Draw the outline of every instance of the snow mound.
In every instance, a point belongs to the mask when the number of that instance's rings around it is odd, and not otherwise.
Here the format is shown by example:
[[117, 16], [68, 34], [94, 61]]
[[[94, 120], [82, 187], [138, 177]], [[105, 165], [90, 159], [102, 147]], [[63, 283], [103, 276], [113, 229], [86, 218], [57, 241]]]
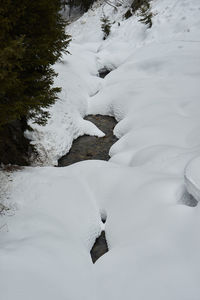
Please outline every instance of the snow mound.
[[196, 157], [189, 162], [185, 169], [185, 182], [188, 193], [192, 195], [197, 201], [200, 201], [200, 157]]
[[[1, 232], [0, 263], [0, 291], [3, 300], [52, 299], [95, 300], [99, 299], [112, 300], [132, 299], [143, 300], [200, 300], [199, 276], [200, 272], [200, 240], [199, 236], [200, 220], [200, 205], [191, 204], [192, 198], [189, 193], [199, 200], [200, 168], [200, 124], [199, 120], [200, 110], [200, 74], [199, 70], [200, 60], [200, 0], [152, 0], [153, 26], [149, 29], [134, 16], [126, 20], [122, 17], [131, 1], [112, 1], [114, 5], [118, 3], [117, 10], [105, 3], [97, 5], [67, 29], [74, 36], [70, 48], [71, 55], [63, 57], [63, 61], [54, 67], [59, 74], [55, 84], [63, 87], [60, 99], [50, 110], [51, 118], [45, 127], [35, 126], [31, 135], [32, 141], [44, 156], [43, 162], [56, 164], [57, 159], [69, 149], [74, 138], [85, 133], [100, 136], [104, 134], [83, 119], [86, 114], [107, 114], [115, 117], [119, 121], [113, 132], [119, 139], [110, 150], [111, 159], [107, 162], [101, 161], [86, 161], [63, 168], [44, 167], [26, 168], [14, 175], [9, 200], [17, 202], [18, 210], [13, 218], [4, 215], [2, 221], [7, 224], [8, 232]], [[109, 251], [93, 265], [89, 254], [92, 244], [101, 231], [101, 215], [107, 216], [105, 228]], [[111, 35], [103, 42], [100, 19], [105, 14], [112, 22]], [[105, 66], [113, 70], [104, 79], [98, 78], [98, 70]]]

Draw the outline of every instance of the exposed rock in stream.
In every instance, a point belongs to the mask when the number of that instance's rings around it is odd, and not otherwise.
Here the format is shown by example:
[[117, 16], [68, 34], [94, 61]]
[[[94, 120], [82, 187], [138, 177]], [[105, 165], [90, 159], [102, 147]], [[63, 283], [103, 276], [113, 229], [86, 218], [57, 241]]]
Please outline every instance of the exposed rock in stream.
[[89, 136], [85, 135], [78, 138], [74, 141], [72, 147], [68, 153], [59, 159], [58, 164], [59, 167], [67, 166], [80, 161], [92, 159], [106, 160], [106, 162], [109, 158], [109, 150], [112, 145], [118, 140], [113, 134], [113, 129], [117, 123], [117, 122], [114, 118], [109, 116], [95, 115], [88, 115], [85, 119], [90, 121], [94, 123], [97, 127], [105, 133], [105, 136], [101, 138], [93, 136]]

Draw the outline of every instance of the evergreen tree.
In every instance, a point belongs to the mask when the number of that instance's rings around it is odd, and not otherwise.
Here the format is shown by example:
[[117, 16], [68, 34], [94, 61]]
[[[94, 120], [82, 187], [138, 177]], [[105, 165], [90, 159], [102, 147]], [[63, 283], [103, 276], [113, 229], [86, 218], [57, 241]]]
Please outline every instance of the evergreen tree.
[[29, 0], [0, 0], [0, 126], [8, 123], [14, 120], [24, 118], [32, 118], [37, 122], [42, 124], [46, 121], [48, 114], [42, 109], [48, 107], [55, 102], [60, 88], [51, 88], [56, 75], [51, 66], [61, 57], [62, 51], [66, 51], [67, 46], [69, 42], [69, 37], [65, 33], [65, 23], [60, 14], [61, 4], [61, 0], [39, 0], [35, 1]]
[[23, 43], [24, 38], [23, 35], [19, 35], [15, 36], [11, 34], [12, 29], [16, 24], [17, 21], [20, 14], [20, 9], [18, 8], [15, 12], [13, 9], [12, 0], [4, 1], [6, 0], [1, 0], [0, 11], [0, 125], [4, 124], [19, 117], [17, 106], [18, 105], [16, 99], [21, 97], [20, 96], [23, 91], [23, 87], [19, 77], [19, 75], [22, 69], [23, 58], [25, 51]]
[[145, 24], [149, 28], [153, 27], [152, 26], [152, 19], [153, 15], [151, 11], [150, 10], [150, 5], [148, 1], [144, 1], [144, 2], [141, 6], [138, 11], [138, 16], [142, 17], [138, 20], [141, 22]]
[[132, 2], [131, 9], [132, 7], [132, 11], [134, 14], [137, 10], [142, 9], [140, 8], [144, 6], [147, 7], [149, 10], [150, 6], [150, 0], [135, 0]]
[[69, 7], [76, 6], [80, 6], [81, 8], [82, 9], [86, 11], [90, 8], [90, 6], [96, 1], [94, 0], [69, 0], [65, 2], [69, 5], [71, 6]]
[[108, 17], [105, 16], [101, 18], [101, 22], [102, 22], [101, 28], [104, 34], [103, 39], [105, 40], [108, 36], [110, 33], [111, 27], [111, 23]]
[[153, 15], [151, 11], [150, 10], [150, 0], [133, 0], [131, 6], [125, 14], [124, 17], [127, 19], [136, 13], [139, 17], [142, 17], [138, 20], [148, 26], [148, 28], [152, 27], [152, 19]]

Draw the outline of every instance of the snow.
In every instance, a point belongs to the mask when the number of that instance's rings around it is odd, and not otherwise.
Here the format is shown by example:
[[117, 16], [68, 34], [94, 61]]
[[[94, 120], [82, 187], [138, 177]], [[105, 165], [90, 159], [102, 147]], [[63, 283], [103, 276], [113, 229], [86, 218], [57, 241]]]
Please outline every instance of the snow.
[[[66, 299], [66, 295], [75, 299], [91, 298], [95, 299], [95, 282], [90, 286], [93, 281], [93, 273], [89, 250], [100, 231], [100, 217], [97, 209], [90, 192], [78, 176], [72, 175], [70, 169], [66, 168], [61, 169], [49, 167], [50, 168], [27, 168], [23, 171], [17, 172], [13, 187], [16, 200], [18, 200], [18, 212], [15, 217], [9, 219], [9, 233], [1, 233], [1, 291], [2, 299], [13, 299], [13, 292], [15, 299], [47, 299], [54, 299], [59, 296], [60, 299]], [[75, 287], [78, 281], [79, 288]]]
[[186, 186], [188, 193], [192, 195], [197, 201], [200, 201], [200, 174], [199, 170], [200, 162], [200, 157], [196, 157], [190, 161], [189, 162], [186, 167], [185, 170], [185, 180]]
[[45, 127], [40, 126], [35, 124], [31, 124], [34, 130], [33, 132], [26, 132], [26, 136], [32, 140], [32, 144], [35, 145], [39, 156], [35, 164], [50, 165], [57, 165], [57, 160], [70, 150], [73, 140], [82, 135], [86, 134], [100, 137], [104, 136], [104, 133], [98, 129], [95, 125], [88, 121], [83, 119], [87, 112], [87, 100], [90, 94], [94, 93], [98, 84], [99, 78], [95, 76], [97, 74], [95, 60], [93, 52], [87, 49], [83, 49], [83, 54], [80, 45], [72, 44], [69, 50], [74, 55], [63, 55], [63, 60], [55, 65], [55, 70], [58, 75], [55, 81], [55, 86], [62, 86], [62, 90], [59, 101], [50, 109], [50, 113], [51, 117]]
[[[124, 20], [123, 15], [127, 9], [126, 4], [131, 1], [124, 1], [116, 13], [108, 4], [102, 5], [98, 0], [94, 8], [66, 28], [73, 37], [70, 48], [71, 55], [63, 56], [63, 60], [54, 67], [59, 74], [54, 85], [63, 86], [59, 101], [50, 109], [51, 118], [45, 127], [34, 125], [34, 131], [25, 133], [30, 137], [40, 153], [40, 167], [27, 167], [12, 174], [7, 203], [16, 204], [15, 216], [3, 215], [0, 220], [0, 287], [2, 300], [21, 299], [55, 299], [94, 300], [98, 299], [177, 300], [200, 300], [199, 276], [200, 246], [199, 232], [200, 222], [200, 207], [187, 206], [188, 192], [199, 201], [199, 179], [200, 125], [199, 121], [200, 107], [199, 97], [200, 91], [199, 81], [200, 49], [200, 5], [198, 0], [153, 0], [151, 4], [154, 15], [151, 29], [140, 23], [137, 16]], [[88, 121], [83, 120], [84, 116], [91, 113], [115, 116], [118, 122], [113, 132], [119, 139], [110, 149], [111, 158], [108, 162], [100, 161], [85, 161], [63, 168], [55, 168], [58, 158], [70, 150], [73, 139], [84, 134], [103, 136], [102, 132]], [[96, 238], [102, 230], [101, 215], [107, 216], [105, 228], [109, 251], [93, 265], [89, 253]], [[100, 20], [104, 12], [113, 22], [111, 33], [107, 40], [103, 41]], [[104, 80], [97, 76], [99, 68], [109, 67], [113, 70]], [[1, 225], [6, 224], [7, 230], [1, 230]]]

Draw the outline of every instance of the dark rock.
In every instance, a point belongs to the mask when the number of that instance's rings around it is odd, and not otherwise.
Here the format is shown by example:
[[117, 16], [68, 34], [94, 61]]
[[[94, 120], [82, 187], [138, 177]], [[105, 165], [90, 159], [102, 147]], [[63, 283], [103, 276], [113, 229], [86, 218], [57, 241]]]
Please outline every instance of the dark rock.
[[96, 239], [95, 243], [90, 252], [93, 263], [95, 263], [98, 259], [99, 258], [103, 255], [108, 252], [108, 248], [105, 234], [105, 231], [102, 231], [100, 236]]
[[78, 138], [74, 141], [72, 146], [69, 152], [58, 160], [58, 166], [60, 167], [67, 166], [80, 161], [92, 159], [109, 160], [109, 150], [113, 143], [117, 142], [117, 138], [113, 134], [113, 129], [117, 123], [115, 119], [109, 116], [95, 115], [88, 115], [85, 119], [90, 121], [94, 123], [99, 129], [103, 131], [107, 136], [100, 138], [93, 136], [89, 136], [85, 135]]

